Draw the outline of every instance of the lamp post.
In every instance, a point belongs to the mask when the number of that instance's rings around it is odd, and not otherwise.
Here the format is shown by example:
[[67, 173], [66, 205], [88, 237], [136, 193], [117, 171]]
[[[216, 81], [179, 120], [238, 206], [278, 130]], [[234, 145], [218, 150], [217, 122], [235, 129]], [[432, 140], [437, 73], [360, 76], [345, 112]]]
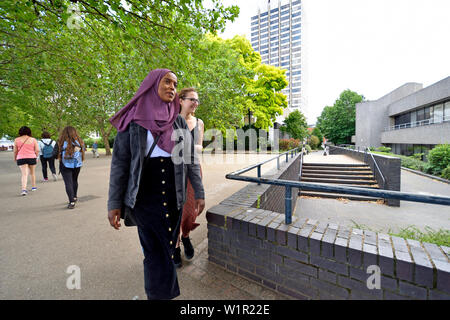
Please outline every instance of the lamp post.
[[248, 112], [248, 124], [250, 129], [251, 123], [251, 119], [252, 113], [249, 107]]

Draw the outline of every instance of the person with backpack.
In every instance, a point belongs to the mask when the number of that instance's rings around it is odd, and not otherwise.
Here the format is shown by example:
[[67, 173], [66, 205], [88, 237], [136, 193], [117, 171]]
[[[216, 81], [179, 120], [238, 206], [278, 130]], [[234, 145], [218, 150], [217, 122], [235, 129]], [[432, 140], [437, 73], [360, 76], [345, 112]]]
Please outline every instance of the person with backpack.
[[44, 131], [41, 136], [41, 140], [38, 141], [40, 152], [40, 160], [41, 162], [44, 182], [48, 181], [47, 169], [47, 165], [49, 167], [55, 182], [57, 178], [55, 166], [55, 158], [53, 153], [57, 141], [52, 140], [50, 135], [48, 132]]
[[60, 171], [64, 181], [67, 195], [69, 200], [68, 209], [73, 209], [77, 201], [78, 183], [78, 177], [84, 160], [85, 152], [85, 148], [83, 140], [82, 140], [74, 127], [68, 126], [63, 129], [58, 141], [56, 153], [57, 157], [60, 161]]

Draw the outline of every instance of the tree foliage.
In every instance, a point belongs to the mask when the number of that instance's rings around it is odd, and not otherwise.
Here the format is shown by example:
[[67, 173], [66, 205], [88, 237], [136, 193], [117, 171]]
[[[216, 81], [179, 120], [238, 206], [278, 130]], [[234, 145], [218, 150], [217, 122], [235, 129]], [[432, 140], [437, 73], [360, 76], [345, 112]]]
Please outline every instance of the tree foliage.
[[290, 134], [292, 138], [302, 140], [308, 136], [308, 129], [307, 131], [308, 126], [306, 121], [306, 117], [298, 110], [295, 110], [288, 115], [284, 121], [284, 125], [281, 130]]
[[326, 106], [317, 120], [317, 126], [327, 139], [335, 144], [344, 144], [351, 143], [351, 138], [355, 133], [356, 104], [364, 100], [363, 96], [350, 90], [346, 90], [341, 93], [339, 98], [333, 106]]
[[240, 12], [237, 6], [224, 7], [220, 0], [211, 0], [212, 9], [205, 8], [200, 0], [174, 0], [152, 1], [106, 0], [64, 1], [41, 0], [36, 1], [5, 1], [0, 4], [0, 127], [0, 135], [16, 136], [19, 126], [28, 125], [36, 135], [45, 129], [55, 136], [66, 125], [76, 126], [83, 136], [93, 132], [100, 132], [108, 154], [109, 150], [109, 139], [116, 131], [107, 120], [130, 100], [149, 71], [156, 68], [169, 68], [177, 74], [180, 88], [190, 85], [198, 88], [201, 104], [197, 115], [204, 120], [206, 128], [224, 129], [242, 126], [244, 114], [251, 110], [257, 119], [255, 126], [267, 129], [287, 105], [285, 96], [279, 92], [288, 84], [281, 69], [261, 64], [261, 57], [251, 47], [250, 42], [241, 36], [225, 41], [214, 34], [219, 30], [223, 30], [227, 21], [233, 21]]

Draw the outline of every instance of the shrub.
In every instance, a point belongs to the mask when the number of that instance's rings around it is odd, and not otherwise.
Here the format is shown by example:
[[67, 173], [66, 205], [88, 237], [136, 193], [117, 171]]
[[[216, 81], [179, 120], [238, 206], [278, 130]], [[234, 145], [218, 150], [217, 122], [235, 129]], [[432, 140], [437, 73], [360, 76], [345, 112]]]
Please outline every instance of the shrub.
[[450, 180], [450, 166], [447, 167], [447, 168], [442, 171], [441, 177], [445, 179]]
[[410, 157], [417, 160], [422, 160], [424, 153], [417, 153], [415, 154], [414, 154], [411, 156]]
[[389, 153], [391, 152], [391, 148], [383, 146], [380, 147], [376, 149], [376, 150], [380, 152], [384, 152]]
[[279, 150], [282, 151], [286, 151], [300, 146], [300, 140], [291, 138], [292, 139], [280, 139], [279, 142]]
[[411, 169], [425, 172], [426, 164], [426, 163], [420, 160], [410, 157], [403, 156], [399, 156], [401, 159], [401, 166]]
[[376, 150], [375, 147], [369, 147], [368, 149], [371, 151], [375, 151]]
[[313, 134], [310, 138], [309, 145], [311, 148], [316, 149], [317, 149], [320, 144], [320, 141], [318, 137], [314, 135]]
[[308, 145], [306, 145], [305, 148], [309, 154], [312, 150], [311, 147]]
[[442, 173], [442, 171], [450, 165], [450, 144], [442, 144], [444, 145], [439, 145], [432, 149], [429, 153], [427, 157], [433, 173], [438, 175]]

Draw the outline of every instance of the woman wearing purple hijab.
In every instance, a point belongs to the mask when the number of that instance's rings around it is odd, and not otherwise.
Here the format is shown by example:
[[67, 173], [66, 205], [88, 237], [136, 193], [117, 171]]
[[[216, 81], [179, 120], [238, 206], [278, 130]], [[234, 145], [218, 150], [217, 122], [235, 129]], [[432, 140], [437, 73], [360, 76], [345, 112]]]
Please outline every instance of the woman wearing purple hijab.
[[179, 114], [180, 106], [176, 92], [177, 80], [176, 74], [167, 69], [156, 69], [149, 73], [130, 102], [109, 120], [118, 130], [114, 143], [110, 174], [108, 205], [108, 218], [111, 226], [119, 230], [121, 217], [126, 226], [137, 226], [139, 238], [144, 254], [144, 269], [145, 289], [148, 299], [173, 299], [180, 294], [175, 266], [173, 261], [176, 241], [180, 229], [181, 211], [186, 199], [186, 180], [188, 176], [194, 189], [196, 210], [201, 213], [205, 207], [204, 194], [199, 165], [194, 158], [193, 146], [187, 124]]

